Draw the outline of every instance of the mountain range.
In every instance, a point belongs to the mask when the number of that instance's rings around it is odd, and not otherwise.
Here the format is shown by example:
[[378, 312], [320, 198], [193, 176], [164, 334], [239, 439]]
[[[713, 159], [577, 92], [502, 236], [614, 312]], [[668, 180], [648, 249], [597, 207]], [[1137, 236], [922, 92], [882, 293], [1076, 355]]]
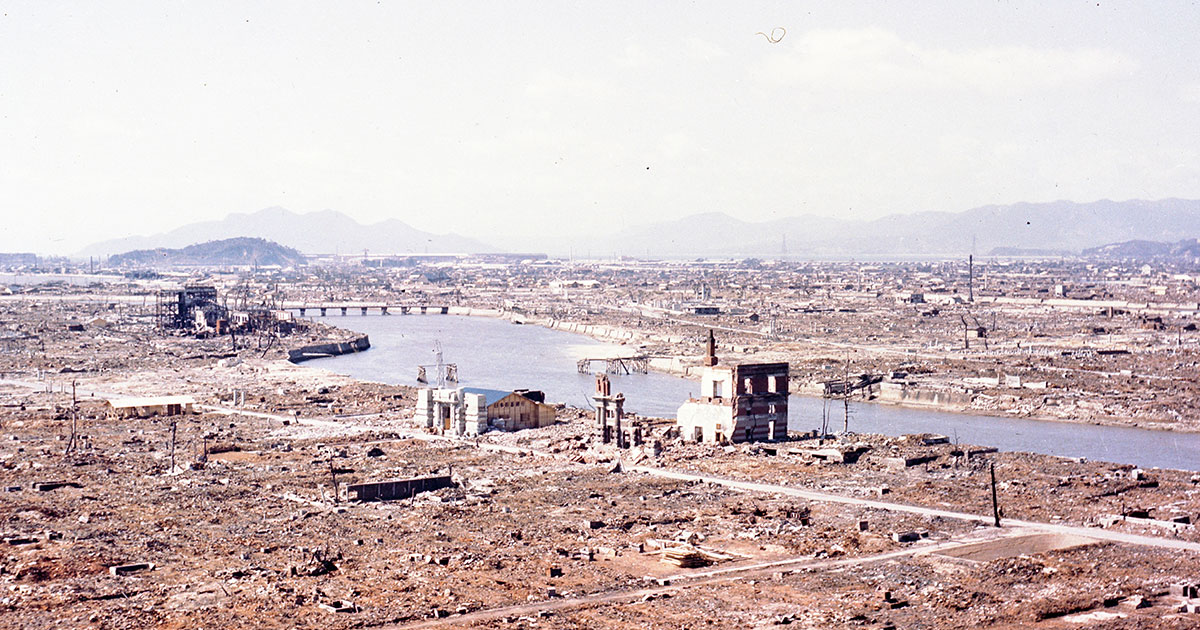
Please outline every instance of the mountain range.
[[252, 213], [234, 213], [221, 220], [192, 223], [164, 233], [148, 236], [134, 236], [100, 242], [84, 248], [78, 255], [102, 257], [131, 251], [164, 248], [182, 248], [189, 245], [238, 237], [262, 238], [310, 254], [360, 254], [367, 249], [373, 255], [416, 253], [491, 253], [499, 250], [481, 242], [454, 234], [435, 234], [418, 230], [396, 219], [365, 225], [344, 214], [330, 210], [299, 214], [277, 206]]
[[1200, 236], [1200, 200], [1167, 199], [1156, 201], [1135, 200], [1119, 202], [1105, 200], [1083, 204], [1064, 201], [980, 207], [963, 212], [925, 212], [910, 214], [895, 214], [868, 221], [809, 216], [788, 217], [766, 222], [747, 222], [722, 213], [701, 214], [672, 221], [626, 229], [607, 238], [593, 239], [588, 245], [593, 253], [660, 257], [735, 256], [817, 258], [840, 258], [882, 256], [956, 256], [971, 253], [985, 254], [1000, 248], [1078, 252], [1084, 249], [1125, 240], [1172, 241]]
[[[1045, 251], [1076, 253], [1086, 249], [1131, 240], [1171, 242], [1200, 237], [1200, 200], [1167, 199], [1118, 201], [1026, 203], [985, 206], [961, 212], [926, 212], [890, 215], [870, 221], [811, 216], [796, 216], [755, 223], [717, 212], [631, 227], [609, 235], [581, 234], [577, 238], [521, 243], [526, 247], [555, 255], [624, 256], [659, 258], [732, 257], [788, 258], [929, 257]], [[248, 214], [232, 214], [221, 220], [190, 224], [162, 234], [105, 241], [85, 248], [79, 255], [108, 255], [137, 249], [178, 248], [196, 243], [242, 236], [264, 238], [309, 254], [357, 254], [366, 250], [373, 254], [452, 253], [496, 253], [497, 247], [456, 234], [431, 234], [392, 219], [366, 226], [332, 209], [303, 215], [275, 207]]]

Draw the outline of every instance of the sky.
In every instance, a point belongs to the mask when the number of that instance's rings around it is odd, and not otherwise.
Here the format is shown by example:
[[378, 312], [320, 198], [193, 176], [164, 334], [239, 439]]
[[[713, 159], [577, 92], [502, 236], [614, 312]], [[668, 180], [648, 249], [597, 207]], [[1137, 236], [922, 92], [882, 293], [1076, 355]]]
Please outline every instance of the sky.
[[893, 213], [964, 210], [982, 205], [1060, 200], [1200, 198], [1200, 9], [1196, 2], [950, 1], [888, 2], [276, 2], [0, 2], [0, 250], [68, 254], [98, 240], [166, 231], [193, 222], [278, 205], [300, 213], [334, 209], [367, 224], [394, 217], [424, 231], [461, 233], [515, 251], [534, 240], [618, 229], [707, 212], [723, 212], [753, 222], [800, 215], [869, 219]]

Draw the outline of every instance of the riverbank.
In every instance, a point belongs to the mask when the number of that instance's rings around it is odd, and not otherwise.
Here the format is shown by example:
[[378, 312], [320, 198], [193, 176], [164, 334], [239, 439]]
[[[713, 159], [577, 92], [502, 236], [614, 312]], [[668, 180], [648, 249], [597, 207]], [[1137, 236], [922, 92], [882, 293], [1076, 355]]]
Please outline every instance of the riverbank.
[[[1033, 391], [977, 388], [951, 388], [943, 381], [941, 386], [891, 382], [856, 392], [850, 401], [854, 405], [876, 405], [892, 408], [1063, 424], [1141, 429], [1167, 433], [1200, 434], [1200, 425], [1134, 417], [1133, 413], [1125, 415], [1096, 413], [1101, 404], [1088, 399], [1078, 399], [1073, 402], [1057, 401], [1064, 393], [1055, 389], [1038, 390], [1039, 401], [1031, 401], [1016, 394], [1028, 396]], [[598, 342], [635, 348], [630, 354], [652, 354], [647, 365], [652, 372], [697, 381], [700, 357], [678, 352], [693, 340], [679, 334], [661, 334], [625, 327], [527, 315], [519, 312], [467, 307], [448, 307], [446, 315], [504, 320], [523, 325], [531, 325], [581, 336]], [[759, 345], [718, 343], [718, 353], [732, 361], [790, 361], [793, 365], [792, 394], [814, 401], [822, 399], [819, 381], [801, 382], [797, 379], [796, 348], [766, 351]], [[335, 326], [339, 317], [327, 317], [321, 320]], [[1056, 413], [1047, 412], [1046, 407], [1055, 407]]]
[[[1001, 418], [1018, 418], [1037, 421], [1133, 428], [1180, 433], [1200, 433], [1200, 425], [1177, 424], [1153, 420], [1126, 420], [1109, 416], [1081, 417], [1070, 414], [1069, 408], [1058, 414], [1035, 411], [1016, 399], [1016, 405], [1006, 406], [997, 401], [1003, 392], [991, 395], [978, 392], [904, 386], [893, 387], [892, 396], [885, 395], [881, 388], [856, 395], [852, 399], [853, 404], [877, 404], [909, 409], [930, 410], [948, 413], [984, 415]], [[532, 324], [585, 336], [602, 342], [626, 344], [641, 342], [667, 344], [676, 348], [688, 341], [682, 336], [657, 335], [636, 330], [599, 324], [517, 315], [521, 324]], [[648, 363], [649, 368], [660, 373], [692, 379], [698, 378], [699, 357], [676, 353], [672, 357], [651, 358]], [[792, 381], [791, 394], [816, 399], [822, 398], [821, 394], [813, 389], [814, 384], [798, 384]], [[752, 354], [753, 350], [749, 345], [725, 344], [721, 350], [740, 355]], [[496, 311], [490, 311], [489, 316], [504, 316]]]
[[368, 335], [360, 335], [348, 341], [319, 343], [302, 346], [288, 351], [288, 360], [293, 363], [298, 363], [310, 360], [366, 351], [371, 347]]

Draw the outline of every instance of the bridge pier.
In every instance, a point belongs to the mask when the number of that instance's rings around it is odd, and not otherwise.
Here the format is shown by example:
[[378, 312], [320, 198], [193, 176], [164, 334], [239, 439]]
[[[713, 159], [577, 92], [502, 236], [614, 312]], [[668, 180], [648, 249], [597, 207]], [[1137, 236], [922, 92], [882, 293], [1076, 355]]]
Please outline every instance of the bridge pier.
[[368, 315], [367, 314], [367, 307], [361, 307], [361, 314], [364, 316]]
[[346, 316], [347, 314], [347, 307], [341, 307], [341, 314], [342, 316]]
[[300, 317], [304, 317], [306, 313], [306, 309], [302, 307], [298, 309]]
[[410, 307], [408, 306], [401, 306], [401, 313], [402, 315], [406, 315], [410, 313]]
[[323, 308], [320, 308], [320, 313], [321, 317], [325, 317], [327, 313], [327, 309], [325, 307], [321, 307]]
[[385, 304], [385, 306], [381, 306], [381, 314], [384, 315], [388, 315], [388, 308]]

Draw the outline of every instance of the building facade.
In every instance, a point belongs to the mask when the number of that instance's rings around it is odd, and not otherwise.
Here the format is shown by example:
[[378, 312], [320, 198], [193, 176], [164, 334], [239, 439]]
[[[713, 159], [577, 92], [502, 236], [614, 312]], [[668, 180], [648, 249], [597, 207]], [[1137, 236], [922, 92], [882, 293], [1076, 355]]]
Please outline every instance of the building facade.
[[708, 344], [708, 351], [703, 363], [700, 397], [688, 400], [677, 411], [677, 425], [683, 438], [687, 440], [720, 443], [783, 440], [787, 435], [789, 365], [785, 363], [744, 364], [731, 366], [719, 366], [715, 351], [715, 344], [710, 330]]

